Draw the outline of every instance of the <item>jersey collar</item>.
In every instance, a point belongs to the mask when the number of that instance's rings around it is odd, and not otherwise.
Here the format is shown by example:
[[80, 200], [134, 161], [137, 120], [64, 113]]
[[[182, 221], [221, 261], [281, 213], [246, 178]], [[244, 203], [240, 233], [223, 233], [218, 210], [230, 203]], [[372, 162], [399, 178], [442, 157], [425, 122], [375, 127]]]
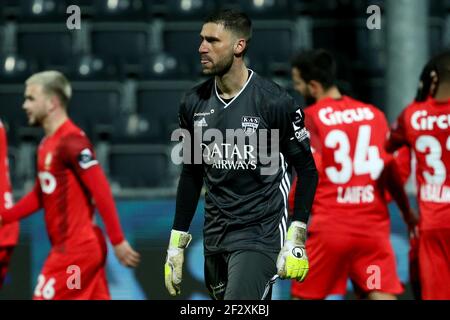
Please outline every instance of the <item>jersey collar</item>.
[[224, 105], [224, 109], [228, 107], [245, 89], [253, 77], [254, 71], [250, 69], [248, 69], [250, 73], [250, 74], [246, 82], [236, 96], [234, 96], [232, 100], [227, 103], [221, 98], [218, 92], [217, 87], [217, 83], [215, 79], [214, 81], [214, 88], [216, 96], [223, 104]]

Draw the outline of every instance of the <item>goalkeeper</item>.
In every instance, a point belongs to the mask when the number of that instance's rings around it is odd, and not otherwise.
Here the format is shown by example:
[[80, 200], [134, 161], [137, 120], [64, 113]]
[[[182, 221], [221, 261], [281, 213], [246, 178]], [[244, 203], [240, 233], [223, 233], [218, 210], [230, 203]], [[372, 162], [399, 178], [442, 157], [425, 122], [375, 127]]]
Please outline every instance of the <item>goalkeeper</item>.
[[[202, 161], [185, 161], [179, 181], [175, 216], [170, 238], [165, 266], [165, 284], [170, 294], [174, 296], [181, 293], [184, 252], [192, 239], [188, 231], [195, 212], [203, 183], [206, 189], [204, 234], [205, 274], [206, 285], [212, 298], [221, 300], [238, 299], [257, 300], [271, 298], [271, 287], [276, 275], [286, 279], [304, 280], [309, 268], [307, 255], [305, 251], [306, 227], [318, 180], [317, 172], [310, 148], [309, 135], [305, 128], [303, 112], [286, 91], [271, 81], [261, 78], [257, 73], [246, 67], [243, 59], [251, 37], [251, 22], [245, 14], [230, 10], [225, 10], [208, 17], [203, 25], [199, 50], [203, 73], [211, 78], [187, 92], [180, 106], [179, 113], [180, 126], [191, 139], [184, 139], [183, 153], [190, 150], [187, 141], [196, 141], [203, 146]], [[290, 186], [287, 169], [287, 161], [296, 169], [298, 176], [293, 221], [288, 229], [287, 198]], [[237, 139], [222, 141], [216, 137], [209, 140], [206, 134], [197, 135], [204, 130], [213, 128], [226, 138], [231, 128]], [[265, 148], [261, 143], [264, 131], [275, 136]], [[272, 172], [268, 175], [268, 160], [273, 160]], [[259, 139], [256, 147], [250, 143], [252, 136]], [[195, 150], [195, 142], [190, 146]]]

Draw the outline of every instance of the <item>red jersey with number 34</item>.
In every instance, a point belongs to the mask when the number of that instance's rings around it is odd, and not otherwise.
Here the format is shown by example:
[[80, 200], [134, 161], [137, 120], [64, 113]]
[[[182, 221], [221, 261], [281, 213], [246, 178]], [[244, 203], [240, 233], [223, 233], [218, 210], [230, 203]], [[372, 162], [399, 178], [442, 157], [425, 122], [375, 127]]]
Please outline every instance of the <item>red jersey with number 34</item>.
[[424, 102], [414, 102], [404, 109], [393, 126], [387, 145], [388, 149], [396, 149], [404, 145], [414, 151], [417, 160], [416, 171], [416, 176], [420, 214], [420, 229], [431, 229], [450, 228], [450, 100], [441, 102], [430, 98]]
[[385, 236], [389, 234], [389, 217], [385, 196], [385, 187], [378, 181], [387, 162], [393, 158], [385, 152], [384, 145], [388, 131], [387, 121], [383, 113], [375, 107], [353, 99], [344, 95], [341, 99], [326, 98], [305, 109], [305, 115], [306, 126], [310, 132], [313, 151], [322, 160], [319, 169], [319, 183], [316, 193], [311, 224], [309, 231], [324, 230], [330, 230], [351, 235]]

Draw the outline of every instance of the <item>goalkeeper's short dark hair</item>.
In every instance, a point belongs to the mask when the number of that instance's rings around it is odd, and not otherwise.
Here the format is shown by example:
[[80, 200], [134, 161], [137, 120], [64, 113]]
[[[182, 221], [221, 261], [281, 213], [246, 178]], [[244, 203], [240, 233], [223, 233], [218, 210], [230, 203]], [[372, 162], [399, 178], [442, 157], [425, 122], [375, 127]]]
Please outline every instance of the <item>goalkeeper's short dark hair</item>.
[[204, 23], [208, 23], [223, 24], [224, 28], [231, 31], [236, 35], [245, 39], [247, 44], [244, 54], [246, 52], [252, 37], [252, 23], [248, 15], [243, 12], [237, 10], [229, 9], [225, 9], [213, 13], [207, 17], [204, 21]]
[[330, 88], [336, 84], [336, 63], [334, 57], [327, 51], [323, 49], [316, 49], [318, 50], [305, 51], [298, 54], [292, 59], [292, 67], [296, 68], [300, 71], [302, 79], [306, 82], [310, 82], [312, 80], [319, 82], [323, 87], [326, 90]]

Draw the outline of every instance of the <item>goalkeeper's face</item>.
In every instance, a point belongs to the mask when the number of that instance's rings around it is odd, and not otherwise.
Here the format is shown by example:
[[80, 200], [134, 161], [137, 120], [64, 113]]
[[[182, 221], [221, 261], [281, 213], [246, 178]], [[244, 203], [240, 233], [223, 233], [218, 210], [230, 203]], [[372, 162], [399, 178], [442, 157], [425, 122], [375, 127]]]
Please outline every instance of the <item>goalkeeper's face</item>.
[[44, 120], [47, 116], [50, 108], [50, 99], [48, 95], [43, 91], [43, 86], [36, 84], [31, 84], [26, 86], [23, 108], [25, 110], [28, 120], [28, 124], [32, 126], [41, 126]]
[[201, 42], [199, 48], [203, 74], [208, 75], [222, 75], [228, 72], [233, 64], [235, 55], [234, 49], [237, 40], [231, 31], [225, 29], [223, 24], [209, 23], [204, 24], [200, 34]]

